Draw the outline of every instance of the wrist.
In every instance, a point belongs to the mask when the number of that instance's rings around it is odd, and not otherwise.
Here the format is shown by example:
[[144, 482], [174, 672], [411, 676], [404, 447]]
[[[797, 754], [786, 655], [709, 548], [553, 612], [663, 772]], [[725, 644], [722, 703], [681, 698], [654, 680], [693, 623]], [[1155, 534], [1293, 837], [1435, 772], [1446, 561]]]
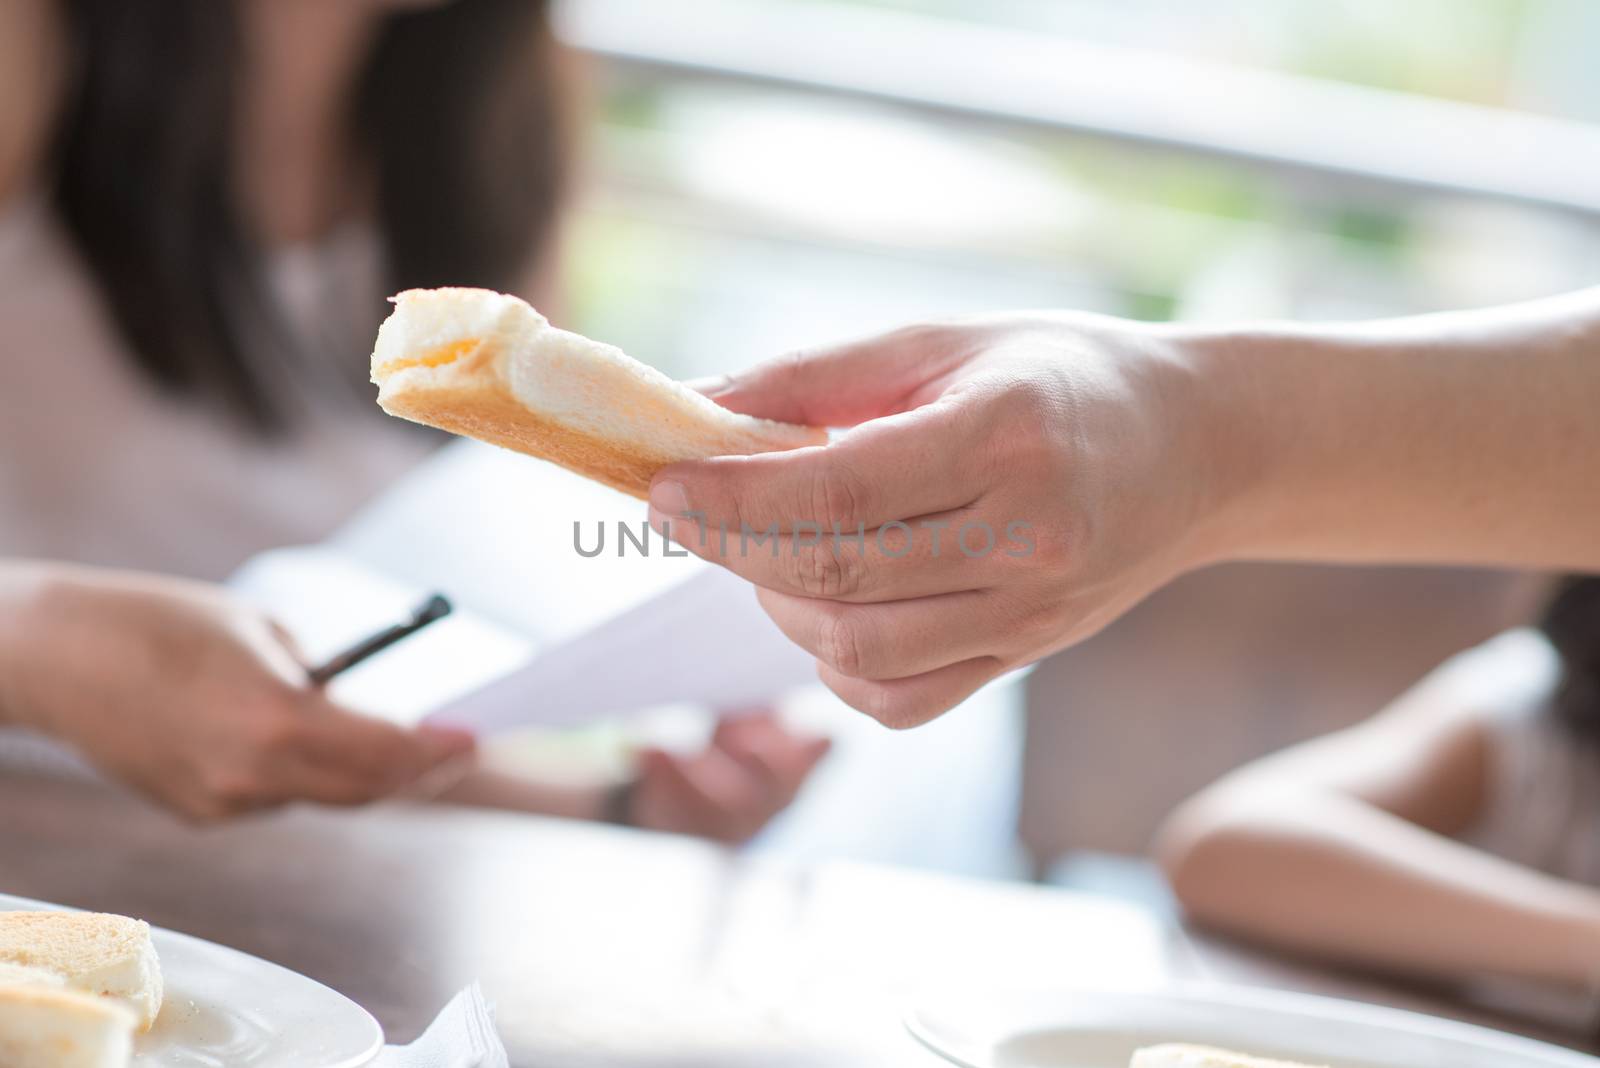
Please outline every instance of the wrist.
[[50, 606], [63, 580], [63, 569], [53, 564], [20, 562], [0, 565], [0, 725], [24, 727], [44, 731], [50, 726], [32, 695], [32, 678], [43, 668], [40, 652], [51, 647], [52, 613]]
[[1279, 505], [1276, 499], [1283, 481], [1283, 444], [1276, 442], [1270, 400], [1276, 391], [1271, 381], [1269, 344], [1262, 334], [1227, 331], [1185, 324], [1166, 328], [1161, 335], [1164, 363], [1175, 370], [1167, 406], [1177, 414], [1166, 421], [1174, 428], [1173, 455], [1184, 457], [1191, 502], [1187, 566], [1194, 567], [1246, 558], [1258, 550], [1267, 516]]
[[634, 827], [640, 826], [636, 814], [636, 803], [639, 781], [636, 777], [629, 777], [608, 786], [603, 794], [597, 820], [619, 826]]

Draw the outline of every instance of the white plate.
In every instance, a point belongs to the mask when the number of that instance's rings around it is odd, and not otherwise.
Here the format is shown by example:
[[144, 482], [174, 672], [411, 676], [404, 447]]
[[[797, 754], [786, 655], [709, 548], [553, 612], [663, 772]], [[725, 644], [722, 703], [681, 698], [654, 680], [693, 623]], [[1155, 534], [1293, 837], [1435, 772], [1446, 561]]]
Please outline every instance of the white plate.
[[[356, 1068], [373, 1060], [383, 1043], [383, 1032], [374, 1018], [358, 1005], [328, 987], [270, 962], [198, 938], [152, 927], [153, 940], [160, 959], [165, 986], [164, 1005], [151, 1032], [137, 1038], [133, 1063], [138, 1068], [218, 1068], [247, 1065], [251, 1068]], [[61, 906], [0, 894], [0, 910], [55, 909]]]
[[962, 1068], [1126, 1068], [1133, 1049], [1164, 1042], [1198, 1043], [1339, 1068], [1600, 1068], [1600, 1059], [1488, 1029], [1409, 1012], [1313, 996], [1236, 988], [1176, 988], [1163, 992], [1127, 993], [1053, 991], [941, 999], [909, 1014], [905, 1023], [913, 1035], [935, 1052]]

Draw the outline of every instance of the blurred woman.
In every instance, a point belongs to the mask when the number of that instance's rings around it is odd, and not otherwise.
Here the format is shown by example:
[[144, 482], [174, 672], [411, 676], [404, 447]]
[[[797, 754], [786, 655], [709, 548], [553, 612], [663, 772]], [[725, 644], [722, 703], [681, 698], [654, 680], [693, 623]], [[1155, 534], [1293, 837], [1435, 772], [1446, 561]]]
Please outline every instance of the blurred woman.
[[1551, 600], [1538, 629], [1511, 631], [1450, 660], [1372, 721], [1289, 750], [1235, 772], [1180, 807], [1161, 834], [1160, 855], [1180, 902], [1196, 919], [1235, 934], [1340, 961], [1447, 979], [1476, 975], [1541, 980], [1592, 991], [1600, 977], [1600, 578], [1569, 579]]
[[[565, 153], [562, 75], [541, 0], [230, 0], [20, 0], [0, 6], [0, 722], [25, 725], [73, 745], [103, 769], [190, 816], [210, 817], [295, 799], [353, 803], [402, 790], [470, 749], [470, 740], [449, 733], [401, 730], [336, 709], [315, 688], [271, 624], [210, 585], [261, 548], [318, 540], [434, 447], [434, 438], [377, 416], [366, 387], [366, 356], [388, 292], [411, 286], [473, 284], [540, 297], [556, 224]], [[723, 729], [699, 758], [650, 755], [623, 812], [614, 797], [475, 775], [461, 796], [559, 814], [605, 816], [734, 838], [750, 834], [793, 795], [824, 747], [760, 718]]]

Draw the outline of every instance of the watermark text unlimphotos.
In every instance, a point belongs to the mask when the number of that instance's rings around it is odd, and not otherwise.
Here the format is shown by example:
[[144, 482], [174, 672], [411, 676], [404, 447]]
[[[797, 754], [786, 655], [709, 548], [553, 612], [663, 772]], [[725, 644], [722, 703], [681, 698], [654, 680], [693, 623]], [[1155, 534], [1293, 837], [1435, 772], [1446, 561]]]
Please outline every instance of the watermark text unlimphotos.
[[[700, 548], [709, 548], [714, 539], [718, 557], [747, 557], [764, 551], [777, 559], [787, 540], [788, 552], [795, 555], [829, 541], [832, 550], [853, 546], [858, 554], [865, 555], [870, 545], [885, 558], [897, 559], [909, 554], [920, 530], [928, 533], [931, 556], [937, 558], [951, 546], [969, 559], [980, 559], [998, 551], [1009, 557], [1031, 557], [1036, 547], [1031, 524], [1019, 519], [1007, 521], [999, 533], [985, 520], [967, 520], [955, 525], [949, 519], [891, 520], [869, 531], [864, 523], [849, 531], [835, 522], [829, 530], [814, 521], [798, 520], [786, 525], [774, 522], [759, 531], [742, 522], [736, 530], [723, 523], [709, 525], [703, 513], [691, 512], [672, 522], [674, 538], [665, 538], [641, 519], [636, 524], [618, 520], [612, 524], [613, 538], [607, 539], [608, 523], [596, 520], [587, 532], [582, 521], [573, 522], [573, 547], [579, 556], [592, 559], [607, 554], [608, 541], [614, 556], [652, 556], [652, 542], [659, 542], [659, 556], [682, 557], [690, 552], [680, 545], [693, 540]], [[677, 523], [693, 526], [680, 532]]]

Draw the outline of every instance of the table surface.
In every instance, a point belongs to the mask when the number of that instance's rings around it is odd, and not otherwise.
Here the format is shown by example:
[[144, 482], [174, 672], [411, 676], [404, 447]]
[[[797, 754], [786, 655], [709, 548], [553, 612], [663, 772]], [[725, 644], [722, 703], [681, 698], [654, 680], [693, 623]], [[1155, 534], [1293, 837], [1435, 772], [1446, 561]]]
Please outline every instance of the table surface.
[[138, 916], [279, 962], [342, 991], [374, 1012], [394, 1042], [413, 1038], [456, 989], [477, 978], [495, 1003], [513, 1065], [575, 1068], [639, 1066], [923, 1066], [942, 1064], [907, 1038], [898, 1023], [900, 1008], [920, 990], [959, 983], [1182, 980], [1244, 982], [1354, 997], [1484, 1022], [1572, 1045], [1575, 1033], [1411, 990], [1336, 975], [1212, 941], [1122, 904], [1062, 891], [847, 864], [784, 865], [684, 839], [475, 810], [397, 805], [352, 812], [298, 810], [218, 828], [188, 828], [111, 788], [48, 776], [12, 775], [0, 780], [0, 891]]

